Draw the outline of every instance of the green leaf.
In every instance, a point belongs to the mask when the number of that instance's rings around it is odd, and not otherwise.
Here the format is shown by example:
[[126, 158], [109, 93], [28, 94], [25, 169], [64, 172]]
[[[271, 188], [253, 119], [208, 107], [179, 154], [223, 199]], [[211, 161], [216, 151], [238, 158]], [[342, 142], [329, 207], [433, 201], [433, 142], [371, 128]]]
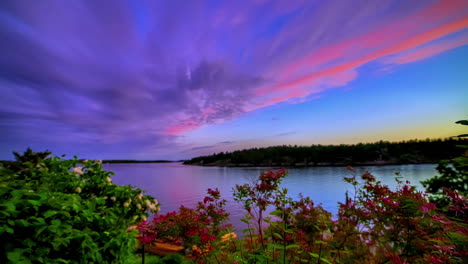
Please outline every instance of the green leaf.
[[275, 249], [279, 249], [283, 250], [285, 248], [284, 245], [277, 244], [275, 243], [271, 243], [273, 244], [269, 244]]
[[37, 207], [42, 203], [40, 201], [36, 200], [28, 200], [29, 203], [36, 207]]
[[242, 232], [244, 233], [248, 233], [254, 230], [253, 228], [246, 228], [248, 229], [243, 229]]
[[274, 236], [281, 240], [283, 240], [283, 236], [281, 236], [281, 234], [274, 232], [276, 233], [273, 233]]
[[241, 220], [241, 221], [247, 224], [249, 224], [249, 221], [247, 219], [243, 218], [239, 220]]
[[58, 213], [58, 212], [53, 210], [49, 210], [44, 213], [44, 218], [48, 218]]
[[310, 253], [309, 251], [309, 254], [310, 256], [315, 258], [319, 258], [319, 255], [315, 253]]
[[282, 210], [275, 210], [269, 213], [271, 214], [269, 215], [280, 216], [284, 213], [283, 212]]
[[59, 226], [61, 224], [61, 220], [57, 219], [55, 219], [51, 221], [51, 224], [54, 226]]
[[333, 264], [331, 262], [324, 258], [320, 258], [320, 260], [328, 264]]
[[13, 229], [9, 227], [4, 227], [6, 232], [7, 233], [14, 234], [14, 229]]
[[295, 244], [290, 245], [286, 246], [286, 249], [299, 248], [300, 248], [300, 246]]

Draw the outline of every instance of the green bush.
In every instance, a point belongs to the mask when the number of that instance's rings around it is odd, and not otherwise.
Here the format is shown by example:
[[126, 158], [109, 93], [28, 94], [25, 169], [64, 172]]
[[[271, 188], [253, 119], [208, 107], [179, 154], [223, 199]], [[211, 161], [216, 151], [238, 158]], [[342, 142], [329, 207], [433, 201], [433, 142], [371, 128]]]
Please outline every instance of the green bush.
[[[468, 216], [466, 212], [468, 208], [466, 208], [466, 197], [468, 197], [468, 145], [456, 145], [463, 151], [461, 156], [448, 160], [441, 160], [436, 168], [440, 175], [421, 182], [423, 185], [431, 195], [431, 202], [436, 203], [439, 208], [446, 214], [450, 216], [459, 218], [468, 221]], [[468, 125], [468, 120], [461, 120], [456, 122], [457, 124]], [[457, 135], [460, 138], [468, 137], [468, 134]], [[462, 210], [451, 210], [457, 207]]]
[[135, 231], [127, 231], [127, 228], [146, 218], [148, 210], [155, 211], [159, 209], [156, 201], [151, 196], [143, 195], [142, 190], [129, 186], [114, 185], [111, 180], [112, 172], [102, 170], [101, 161], [79, 161], [76, 157], [72, 160], [64, 160], [58, 157], [49, 157], [49, 152], [35, 153], [29, 149], [22, 155], [15, 153], [16, 161], [0, 164], [0, 263], [126, 263], [135, 248]]

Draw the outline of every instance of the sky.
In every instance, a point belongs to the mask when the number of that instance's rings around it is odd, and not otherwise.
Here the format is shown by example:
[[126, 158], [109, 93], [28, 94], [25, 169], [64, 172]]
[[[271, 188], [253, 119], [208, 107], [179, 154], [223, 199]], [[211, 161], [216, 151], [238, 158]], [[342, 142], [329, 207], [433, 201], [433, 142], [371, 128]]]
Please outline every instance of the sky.
[[277, 145], [348, 144], [383, 140], [388, 141], [447, 137], [465, 133], [467, 128], [453, 123], [458, 120], [468, 118], [468, 0], [419, 1], [397, 0], [327, 0], [247, 0], [222, 1], [182, 0], [108, 0], [66, 0], [1, 0], [0, 9], [0, 159], [13, 159], [12, 151], [23, 152], [28, 146], [37, 151], [49, 150], [58, 155], [94, 159], [161, 159], [178, 160], [225, 151]]

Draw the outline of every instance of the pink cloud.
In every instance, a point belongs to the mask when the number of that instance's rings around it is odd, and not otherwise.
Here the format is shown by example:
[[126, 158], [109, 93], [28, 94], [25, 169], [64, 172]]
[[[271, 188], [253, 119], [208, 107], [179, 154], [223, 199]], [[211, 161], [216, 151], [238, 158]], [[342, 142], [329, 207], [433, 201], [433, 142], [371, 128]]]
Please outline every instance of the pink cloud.
[[[270, 87], [265, 87], [257, 90], [256, 95], [260, 96], [274, 92], [291, 89], [297, 86], [310, 85], [315, 80], [326, 77], [330, 78], [342, 72], [353, 69], [381, 57], [406, 51], [439, 38], [458, 31], [468, 27], [468, 17], [465, 12], [461, 15], [457, 12], [464, 3], [463, 1], [442, 1], [414, 15], [384, 27], [382, 31], [375, 31], [348, 41], [324, 48], [315, 52], [303, 59], [300, 59], [287, 64], [280, 71], [280, 80], [297, 71], [302, 68], [308, 68], [313, 69], [350, 54], [362, 54], [350, 59], [341, 61], [325, 68], [281, 83]], [[438, 20], [431, 27], [423, 17], [428, 17]], [[449, 49], [450, 45], [447, 45], [439, 49]], [[411, 30], [417, 32], [411, 36]], [[424, 58], [424, 54], [420, 54], [419, 57]], [[417, 55], [412, 58], [417, 60]], [[452, 44], [452, 46], [457, 46], [457, 44]], [[425, 54], [430, 54], [426, 50]]]
[[179, 135], [193, 130], [203, 125], [194, 121], [184, 121], [168, 127], [166, 130], [166, 134], [169, 135]]
[[443, 42], [435, 43], [431, 45], [420, 48], [416, 48], [407, 52], [403, 54], [399, 54], [385, 61], [385, 63], [398, 64], [403, 64], [412, 62], [420, 60], [436, 55], [445, 51], [453, 49], [461, 46], [468, 45], [468, 36], [464, 35], [459, 38], [454, 40]]

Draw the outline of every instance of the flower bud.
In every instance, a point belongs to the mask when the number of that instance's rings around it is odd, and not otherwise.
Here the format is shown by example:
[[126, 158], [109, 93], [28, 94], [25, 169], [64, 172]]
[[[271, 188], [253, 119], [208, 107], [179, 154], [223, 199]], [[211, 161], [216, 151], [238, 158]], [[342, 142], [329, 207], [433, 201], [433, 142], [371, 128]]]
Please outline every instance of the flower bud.
[[73, 168], [73, 173], [76, 175], [81, 175], [83, 174], [82, 167], [75, 167], [77, 168]]

